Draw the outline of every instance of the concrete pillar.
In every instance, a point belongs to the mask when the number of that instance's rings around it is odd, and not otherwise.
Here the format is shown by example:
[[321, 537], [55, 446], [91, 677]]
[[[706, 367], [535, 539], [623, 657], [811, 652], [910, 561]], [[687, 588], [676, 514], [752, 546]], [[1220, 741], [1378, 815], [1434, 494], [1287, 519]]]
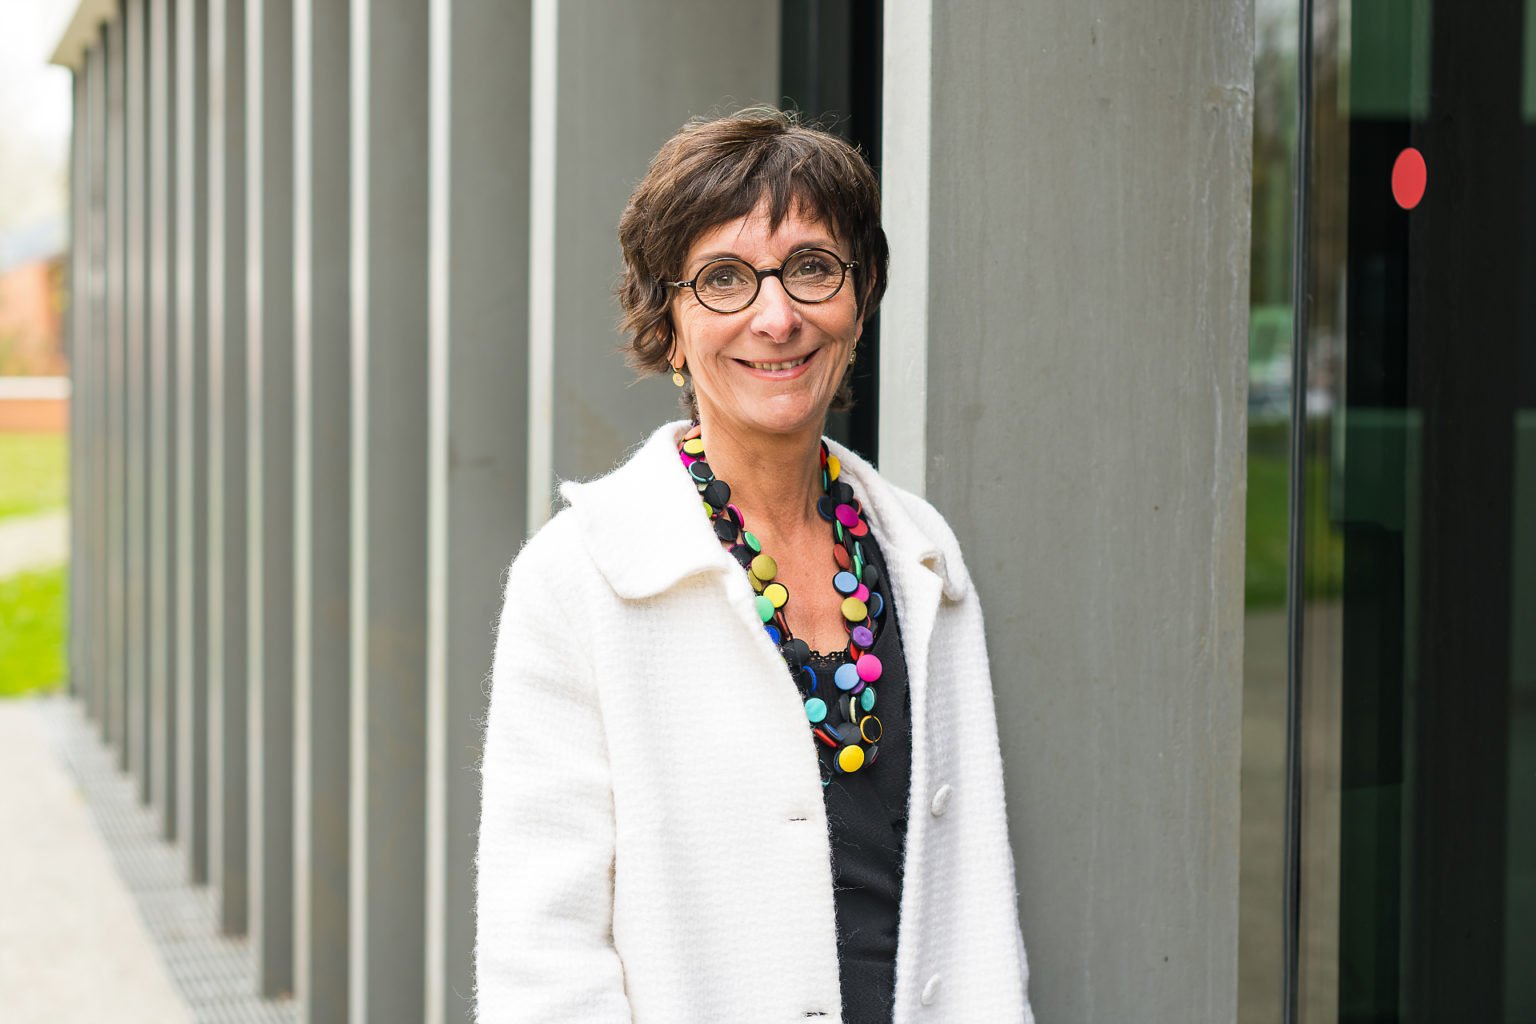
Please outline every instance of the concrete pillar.
[[293, 758], [292, 730], [293, 610], [293, 68], [292, 0], [246, 0], [247, 112], [244, 152], [247, 165], [246, 239], [247, 251], [247, 409], [245, 435], [247, 449], [248, 793], [250, 820], [250, 927], [259, 994], [271, 996], [292, 990]]
[[603, 473], [655, 425], [678, 414], [672, 386], [664, 376], [631, 388], [632, 372], [615, 353], [617, 309], [608, 286], [621, 268], [615, 229], [628, 195], [660, 145], [692, 114], [728, 113], [751, 102], [773, 102], [778, 93], [780, 11], [777, 3], [723, 5], [702, 0], [647, 0], [615, 5], [534, 0], [533, 37], [529, 407], [529, 529], [548, 519], [554, 481]]
[[208, 517], [209, 782], [210, 880], [217, 890], [217, 914], [222, 931], [242, 935], [247, 929], [247, 683], [246, 490], [245, 227], [245, 0], [209, 0], [208, 126], [208, 354], [209, 434]]
[[351, 10], [351, 494], [350, 635], [351, 703], [350, 1019], [358, 1024], [420, 1021], [424, 1008], [425, 746], [427, 467], [427, 299], [428, 7], [419, 0], [353, 0]]
[[124, 0], [123, 17], [125, 36], [125, 185], [126, 193], [125, 304], [125, 392], [126, 600], [125, 653], [126, 657], [128, 768], [134, 778], [139, 801], [148, 804], [151, 797], [149, 667], [149, 443], [148, 340], [149, 320], [148, 267], [150, 254], [148, 220], [148, 107], [147, 0]]
[[153, 3], [148, 10], [148, 220], [150, 251], [148, 270], [148, 466], [149, 474], [148, 645], [149, 745], [152, 801], [159, 813], [162, 838], [173, 840], [177, 837], [176, 760], [176, 641], [174, 552], [177, 524], [175, 503], [176, 353], [174, 333], [176, 238], [173, 229], [173, 202], [178, 186], [174, 123], [174, 33], [169, 2]]
[[499, 0], [435, 0], [432, 6], [430, 326], [429, 496], [427, 690], [427, 896], [425, 1021], [436, 1024], [466, 1020], [473, 991], [473, 881], [479, 806], [478, 766], [485, 701], [483, 681], [489, 666], [488, 624], [495, 620], [501, 596], [501, 571], [524, 538], [527, 414], [528, 118], [530, 3]]
[[92, 352], [88, 295], [89, 287], [90, 192], [86, 184], [89, 172], [90, 146], [87, 80], [82, 66], [73, 76], [71, 101], [72, 115], [69, 194], [70, 198], [68, 295], [63, 332], [67, 340], [71, 385], [69, 438], [71, 511], [70, 532], [68, 656], [68, 692], [82, 706], [88, 705], [92, 679], [87, 661], [90, 625], [89, 596], [100, 583], [94, 577], [87, 540], [86, 517], [92, 501], [88, 470], [92, 440], [89, 434], [89, 362]]
[[349, 401], [350, 175], [349, 150], [349, 5], [295, 0], [294, 384], [295, 510], [294, 561], [294, 926], [295, 993], [301, 1020], [317, 1023], [348, 1020], [349, 651], [350, 405]]
[[108, 617], [108, 712], [103, 721], [103, 738], [115, 747], [118, 769], [128, 768], [127, 611], [127, 555], [125, 334], [126, 330], [126, 172], [125, 76], [126, 34], [121, 16], [105, 27], [106, 66], [105, 107], [107, 143], [106, 172], [107, 214], [107, 291], [106, 326], [108, 353], [105, 387], [107, 417], [105, 432], [109, 440], [107, 501], [109, 576]]
[[89, 292], [79, 298], [89, 305], [91, 369], [84, 401], [91, 409], [91, 444], [89, 463], [91, 502], [79, 508], [88, 517], [91, 553], [96, 583], [90, 594], [91, 687], [89, 711], [105, 740], [110, 722], [109, 707], [113, 675], [109, 649], [111, 595], [114, 578], [111, 560], [110, 529], [111, 490], [109, 484], [110, 453], [113, 435], [110, 429], [108, 383], [111, 328], [109, 320], [108, 150], [107, 103], [108, 63], [106, 33], [100, 30], [85, 59], [90, 162], [88, 180], [90, 215], [87, 257], [90, 265]]
[[885, 221], [892, 245], [891, 285], [882, 313], [881, 467], [898, 482], [925, 493], [957, 530], [986, 610], [1035, 1012], [1043, 1022], [1233, 1020], [1236, 1012], [1246, 344], [1253, 5], [1202, 0], [1171, 20], [1162, 7], [1119, 0], [1106, 4], [895, 1], [886, 5]]
[[208, 680], [209, 676], [208, 625], [208, 434], [209, 424], [207, 336], [208, 318], [208, 219], [207, 0], [176, 0], [176, 212], [176, 418], [179, 428], [175, 433], [177, 529], [174, 560], [176, 569], [175, 648], [178, 829], [193, 884], [208, 881]]

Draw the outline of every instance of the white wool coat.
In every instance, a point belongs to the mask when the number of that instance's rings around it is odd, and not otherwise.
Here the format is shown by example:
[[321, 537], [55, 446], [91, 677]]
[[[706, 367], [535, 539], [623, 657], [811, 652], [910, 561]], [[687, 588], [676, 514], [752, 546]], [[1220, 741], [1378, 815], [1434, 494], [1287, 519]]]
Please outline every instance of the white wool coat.
[[[674, 450], [685, 423], [663, 426], [621, 467], [598, 480], [561, 487], [569, 505], [528, 541], [511, 567], [496, 646], [483, 759], [482, 815], [477, 862], [476, 1015], [482, 1024], [699, 1024], [842, 1021], [830, 843], [814, 740], [786, 665], [760, 624], [747, 577], [714, 535]], [[882, 547], [907, 661], [912, 723], [911, 792], [896, 967], [895, 1022], [1032, 1022], [1004, 798], [1003, 775], [981, 610], [951, 529], [928, 503], [884, 481], [867, 462], [830, 441]]]

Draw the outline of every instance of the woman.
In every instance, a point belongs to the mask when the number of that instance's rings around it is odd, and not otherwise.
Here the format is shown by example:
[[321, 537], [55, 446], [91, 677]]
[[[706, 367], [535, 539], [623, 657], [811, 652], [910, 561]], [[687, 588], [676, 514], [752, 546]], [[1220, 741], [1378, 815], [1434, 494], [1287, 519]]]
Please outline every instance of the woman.
[[980, 610], [952, 532], [929, 504], [887, 483], [860, 457], [821, 436], [828, 410], [846, 405], [857, 343], [885, 288], [887, 253], [874, 174], [850, 145], [769, 108], [689, 124], [663, 146], [624, 212], [619, 231], [626, 269], [620, 291], [632, 362], [643, 372], [670, 372], [694, 418], [662, 427], [619, 468], [598, 480], [561, 487], [569, 505], [524, 546], [510, 572], [497, 646], [485, 745], [478, 881], [477, 1002], [481, 1022], [536, 1022], [1031, 1021], [1004, 804], [1002, 770]]

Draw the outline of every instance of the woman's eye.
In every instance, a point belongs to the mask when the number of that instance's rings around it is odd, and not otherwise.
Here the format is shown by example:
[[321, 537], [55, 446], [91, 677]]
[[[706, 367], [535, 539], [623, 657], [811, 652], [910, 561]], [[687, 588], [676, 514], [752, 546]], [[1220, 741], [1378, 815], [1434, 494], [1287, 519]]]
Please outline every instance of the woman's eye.
[[792, 275], [800, 277], [819, 277], [828, 275], [832, 273], [831, 262], [822, 256], [814, 255], [797, 260], [791, 269]]
[[722, 267], [711, 271], [705, 278], [705, 286], [714, 289], [727, 289], [741, 286], [745, 280], [739, 269], [732, 267]]

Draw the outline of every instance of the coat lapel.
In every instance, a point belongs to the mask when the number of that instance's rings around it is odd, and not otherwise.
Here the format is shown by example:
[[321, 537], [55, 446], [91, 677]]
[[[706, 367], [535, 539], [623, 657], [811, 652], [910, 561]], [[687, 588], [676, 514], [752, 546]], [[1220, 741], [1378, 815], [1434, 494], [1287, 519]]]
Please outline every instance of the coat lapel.
[[[619, 468], [589, 482], [564, 482], [559, 490], [581, 522], [584, 539], [600, 570], [619, 597], [644, 600], [697, 573], [740, 570], [702, 522], [698, 492], [677, 463], [676, 445], [687, 422], [677, 421], [660, 426]], [[828, 440], [829, 450], [840, 458], [844, 475], [861, 497], [888, 561], [894, 558], [937, 577], [945, 597], [957, 601], [969, 591], [970, 582], [949, 529], [931, 506], [885, 482], [863, 458], [836, 442]]]
[[583, 538], [599, 570], [617, 595], [627, 600], [640, 600], [660, 594], [684, 579], [700, 573], [741, 571], [707, 526], [697, 490], [679, 464], [675, 446], [686, 423], [674, 422], [661, 427], [617, 469], [588, 483], [566, 482], [559, 489], [581, 523]]
[[[629, 601], [657, 596], [686, 578], [706, 572], [740, 576], [740, 569], [703, 522], [697, 490], [678, 464], [676, 445], [687, 424], [679, 420], [660, 427], [620, 467], [595, 481], [563, 483], [561, 491], [581, 523], [583, 536], [597, 566], [617, 595]], [[923, 707], [928, 685], [928, 657], [942, 599], [960, 600], [971, 584], [951, 533], [931, 506], [884, 481], [868, 462], [842, 445], [829, 440], [828, 449], [840, 459], [843, 475], [864, 503], [865, 511], [884, 551], [902, 631], [914, 706]], [[750, 604], [750, 590], [739, 588], [745, 606]], [[921, 712], [915, 712], [914, 728], [922, 726]]]

